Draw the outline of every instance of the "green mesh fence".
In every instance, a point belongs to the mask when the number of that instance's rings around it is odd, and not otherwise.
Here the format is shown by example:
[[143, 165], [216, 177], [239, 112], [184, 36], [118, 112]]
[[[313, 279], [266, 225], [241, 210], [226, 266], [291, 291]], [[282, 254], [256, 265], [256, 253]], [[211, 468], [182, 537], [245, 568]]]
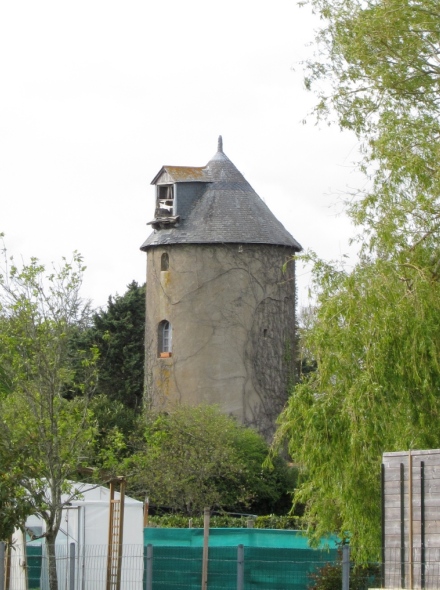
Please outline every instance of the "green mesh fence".
[[[337, 557], [336, 540], [330, 539], [322, 544], [321, 549], [312, 549], [308, 546], [306, 538], [298, 531], [278, 531], [251, 529], [211, 529], [209, 540], [208, 590], [235, 590], [237, 586], [237, 548], [240, 544], [244, 545], [244, 590], [258, 589], [271, 590], [306, 590], [309, 584], [309, 574], [326, 563], [335, 561]], [[199, 590], [201, 585], [203, 529], [145, 529], [145, 544], [153, 545], [152, 575], [153, 589]]]
[[[303, 535], [296, 531], [257, 529], [211, 529], [209, 539], [208, 590], [237, 590], [238, 546], [244, 545], [244, 579], [243, 590], [306, 590], [310, 582], [309, 574], [326, 563], [333, 562], [337, 559], [336, 539], [332, 538], [322, 543], [321, 549], [311, 549]], [[146, 587], [147, 575], [147, 544], [152, 545], [152, 590], [200, 590], [201, 585], [203, 534], [203, 529], [145, 529], [144, 546], [124, 546], [123, 573], [123, 590], [140, 590]], [[105, 587], [107, 545], [77, 548], [75, 564], [76, 587], [82, 587], [82, 580], [100, 580], [90, 587], [100, 589]], [[46, 590], [47, 583], [43, 583], [42, 546], [27, 545], [27, 557], [29, 588]], [[63, 590], [68, 588], [68, 563], [63, 555], [60, 564], [60, 577], [65, 583]], [[132, 575], [135, 569], [140, 574]]]
[[[258, 589], [271, 590], [306, 590], [310, 581], [308, 575], [326, 563], [336, 560], [337, 550], [321, 551], [298, 549], [285, 549], [254, 547], [244, 548], [244, 590]], [[201, 590], [202, 549], [197, 547], [153, 547], [153, 589]], [[209, 549], [208, 576], [208, 590], [235, 590], [237, 586], [237, 548], [229, 547], [214, 547]]]
[[26, 558], [28, 570], [28, 585], [29, 589], [40, 588], [41, 569], [42, 563], [42, 545], [36, 545], [34, 546], [28, 545], [26, 549]]

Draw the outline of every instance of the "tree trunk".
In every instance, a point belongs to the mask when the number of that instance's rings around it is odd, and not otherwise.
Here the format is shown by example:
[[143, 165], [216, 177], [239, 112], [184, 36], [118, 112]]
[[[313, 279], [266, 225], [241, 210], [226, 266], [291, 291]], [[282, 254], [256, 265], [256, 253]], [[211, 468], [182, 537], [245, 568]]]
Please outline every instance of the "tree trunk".
[[49, 590], [58, 590], [58, 582], [56, 564], [55, 541], [56, 535], [49, 534], [51, 535], [46, 536], [46, 542], [48, 561], [48, 570]]

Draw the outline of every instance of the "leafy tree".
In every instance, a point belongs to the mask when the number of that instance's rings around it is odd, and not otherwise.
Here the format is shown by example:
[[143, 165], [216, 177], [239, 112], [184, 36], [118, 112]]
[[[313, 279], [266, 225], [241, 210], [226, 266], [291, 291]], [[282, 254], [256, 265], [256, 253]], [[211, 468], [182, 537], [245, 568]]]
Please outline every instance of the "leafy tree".
[[132, 409], [123, 404], [121, 401], [111, 399], [104, 394], [96, 394], [90, 401], [90, 408], [96, 420], [99, 435], [96, 441], [98, 447], [106, 446], [106, 442], [116, 430], [122, 434], [127, 442], [127, 453], [131, 452], [137, 443], [135, 442], [138, 438], [143, 436], [143, 429], [144, 423], [141, 416]]
[[319, 89], [318, 115], [335, 116], [340, 126], [354, 131], [362, 144], [362, 168], [370, 179], [367, 189], [353, 196], [346, 209], [359, 230], [360, 258], [351, 271], [332, 263], [326, 263], [310, 253], [304, 257], [313, 264], [314, 312], [309, 326], [302, 334], [302, 345], [315, 370], [303, 375], [281, 416], [277, 439], [287, 439], [292, 458], [302, 466], [302, 477], [295, 499], [305, 503], [309, 531], [315, 539], [328, 532], [338, 532], [342, 538], [349, 535], [356, 559], [377, 557], [380, 541], [380, 464], [383, 451], [439, 447], [440, 437], [437, 418], [440, 414], [440, 294], [439, 271], [440, 205], [439, 142], [440, 6], [435, 0], [309, 0], [324, 24], [318, 36], [319, 59], [308, 64], [308, 86]]
[[[55, 539], [61, 523], [62, 508], [77, 494], [68, 479], [87, 458], [92, 448], [96, 433], [94, 421], [88, 406], [88, 400], [96, 385], [96, 349], [79, 351], [77, 355], [84, 369], [82, 382], [74, 385], [83, 394], [70, 402], [64, 394], [72, 385], [78, 358], [72, 358], [69, 335], [74, 327], [88, 322], [89, 308], [81, 299], [79, 293], [84, 268], [82, 258], [76, 253], [71, 263], [64, 259], [61, 265], [47, 270], [35, 258], [18, 268], [4, 250], [3, 267], [0, 271], [0, 361], [8, 387], [8, 392], [0, 398], [0, 456], [8, 462], [2, 464], [1, 484], [13, 475], [15, 484], [25, 491], [25, 498], [33, 513], [40, 516], [46, 523], [45, 537], [48, 553], [50, 590], [57, 590], [57, 576], [55, 560]], [[13, 524], [18, 525], [23, 514], [13, 514]]]
[[11, 392], [11, 383], [6, 371], [5, 371], [3, 367], [0, 366], [0, 396], [7, 394]]
[[28, 515], [32, 513], [32, 507], [28, 497], [25, 491], [21, 485], [21, 471], [0, 440], [0, 463], [1, 467], [0, 472], [0, 540], [5, 541], [9, 539], [17, 526], [25, 521]]
[[440, 85], [440, 4], [435, 0], [308, 0], [324, 23], [317, 37], [318, 60], [307, 63], [306, 86], [316, 89], [319, 96], [317, 111], [320, 116], [335, 115], [340, 126], [354, 132], [360, 140], [364, 157], [362, 167], [371, 180], [371, 186], [349, 205], [349, 212], [355, 222], [365, 227], [365, 249], [374, 249], [383, 256], [396, 254], [427, 240], [435, 249], [440, 216], [438, 199], [440, 188], [439, 180], [438, 149], [440, 134], [439, 107]]
[[207, 406], [177, 406], [171, 413], [157, 416], [148, 422], [145, 434], [146, 446], [129, 460], [125, 468], [137, 474], [129, 478], [134, 486], [133, 492], [142, 497], [148, 495], [152, 503], [175, 511], [190, 514], [200, 514], [205, 506], [241, 511], [257, 505], [257, 500], [268, 506], [275, 505], [285, 491], [285, 485], [288, 477], [281, 467], [281, 458], [275, 471], [261, 467], [269, 448], [257, 432], [240, 426], [234, 419], [221, 413], [217, 407]]
[[437, 448], [440, 442], [440, 433], [436, 419], [440, 414], [440, 283], [433, 278], [429, 268], [403, 266], [388, 260], [377, 259], [369, 262], [360, 262], [349, 274], [315, 260], [315, 275], [318, 290], [315, 323], [303, 337], [317, 364], [317, 370], [308, 374], [294, 390], [280, 419], [279, 437], [287, 437], [292, 458], [303, 466], [305, 476], [296, 498], [306, 503], [309, 523], [317, 536], [335, 530], [342, 536], [350, 532], [351, 540], [373, 554], [380, 544], [380, 465], [382, 452], [414, 448]]
[[236, 437], [231, 441], [238, 454], [239, 459], [245, 466], [246, 484], [253, 494], [248, 504], [237, 504], [231, 508], [248, 511], [253, 514], [260, 515], [275, 514], [280, 515], [290, 513], [292, 501], [292, 492], [296, 486], [297, 476], [297, 470], [289, 466], [284, 458], [279, 455], [275, 456], [270, 465], [266, 464], [266, 460], [269, 454], [269, 447], [264, 438], [249, 428], [239, 427], [236, 432]]
[[98, 391], [110, 400], [121, 403], [126, 407], [139, 412], [142, 404], [144, 365], [145, 305], [145, 285], [140, 286], [134, 281], [128, 285], [126, 293], [121, 296], [109, 297], [106, 309], [99, 310], [93, 314], [90, 326], [85, 330], [78, 329], [72, 336], [71, 342], [73, 350], [81, 350], [95, 345], [99, 352], [98, 368], [99, 374]]

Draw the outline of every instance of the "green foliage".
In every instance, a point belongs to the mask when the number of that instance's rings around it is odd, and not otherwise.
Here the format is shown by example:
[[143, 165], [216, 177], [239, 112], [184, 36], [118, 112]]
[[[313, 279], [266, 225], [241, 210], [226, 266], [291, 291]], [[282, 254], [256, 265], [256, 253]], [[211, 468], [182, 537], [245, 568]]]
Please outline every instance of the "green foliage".
[[[341, 590], [342, 586], [342, 574], [341, 551], [339, 557], [339, 561], [335, 563], [329, 562], [316, 571], [309, 574], [310, 582], [308, 586], [308, 590]], [[368, 564], [355, 566], [351, 565], [350, 570], [350, 589], [357, 590], [368, 590], [368, 588], [381, 586], [380, 575], [380, 567], [376, 564]]]
[[240, 426], [233, 418], [224, 415], [214, 406], [177, 406], [170, 414], [155, 416], [148, 422], [145, 433], [145, 447], [125, 462], [125, 470], [133, 474], [130, 478], [131, 493], [143, 498], [148, 495], [152, 504], [190, 515], [202, 513], [205, 506], [247, 512], [253, 507], [276, 505], [284, 493], [291, 474], [281, 459], [277, 459], [275, 469], [262, 468], [262, 464], [268, 452], [267, 443], [254, 431]]
[[90, 463], [115, 475], [119, 474], [120, 467], [124, 460], [139, 448], [143, 443], [143, 436], [144, 424], [142, 416], [118, 400], [113, 400], [102, 394], [97, 394], [89, 402], [89, 409], [93, 414], [97, 429], [93, 458], [90, 456]]
[[[74, 358], [69, 343], [71, 331], [87, 324], [89, 317], [89, 306], [83, 303], [79, 294], [84, 268], [81, 256], [75, 254], [71, 262], [64, 259], [61, 265], [47, 270], [35, 258], [18, 268], [4, 250], [4, 258], [0, 274], [0, 363], [8, 386], [0, 398], [0, 443], [1, 483], [12, 492], [8, 502], [1, 505], [2, 517], [8, 519], [8, 527], [19, 524], [29, 508], [46, 522], [46, 537], [49, 559], [51, 563], [49, 582], [51, 590], [57, 589], [54, 541], [61, 523], [61, 510], [77, 493], [67, 480], [86, 459], [93, 448], [96, 432], [95, 423], [88, 407], [88, 401], [95, 388], [97, 380], [96, 367], [98, 352], [95, 347], [79, 351]], [[73, 387], [83, 394], [69, 402], [64, 394]], [[26, 506], [11, 516], [9, 509], [14, 504], [20, 505], [24, 498]], [[82, 367], [82, 382], [75, 382], [77, 365]]]
[[356, 560], [377, 557], [380, 543], [380, 465], [382, 452], [414, 448], [437, 448], [440, 443], [440, 431], [437, 425], [440, 408], [440, 295], [439, 271], [440, 205], [439, 143], [440, 133], [439, 89], [440, 81], [440, 6], [436, 0], [309, 0], [323, 21], [317, 38], [318, 58], [308, 64], [307, 85], [318, 90], [318, 116], [335, 116], [340, 126], [354, 132], [361, 143], [362, 167], [370, 182], [348, 204], [347, 212], [360, 231], [360, 258], [351, 271], [307, 253], [303, 258], [312, 263], [314, 306], [300, 340], [311, 371], [304, 372], [281, 416], [277, 440], [287, 439], [293, 460], [301, 466], [301, 480], [295, 499], [305, 504], [309, 533], [316, 539], [331, 531], [343, 538], [349, 536]]
[[78, 334], [75, 343], [77, 350], [85, 347], [96, 346], [99, 352], [99, 359], [98, 363], [99, 375], [98, 392], [111, 400], [121, 403], [128, 408], [139, 412], [141, 408], [143, 391], [145, 316], [145, 285], [140, 286], [134, 281], [128, 285], [126, 293], [121, 296], [109, 297], [107, 307], [93, 314], [91, 325], [85, 332]]
[[89, 457], [93, 464], [109, 473], [117, 474], [121, 462], [139, 446], [139, 438], [143, 437], [141, 421], [141, 407], [143, 388], [145, 311], [145, 286], [139, 286], [133, 281], [123, 296], [109, 297], [107, 307], [92, 314], [87, 326], [77, 326], [70, 335], [69, 342], [72, 358], [77, 359], [73, 386], [65, 394], [70, 400], [83, 393], [78, 388], [84, 377], [84, 365], [78, 361], [85, 350], [92, 348], [98, 351], [96, 366], [97, 377], [96, 392], [88, 404], [97, 424], [98, 435], [95, 442], [95, 450]]
[[11, 381], [6, 371], [0, 365], [0, 396], [9, 394], [12, 390]]
[[8, 540], [14, 531], [18, 524], [24, 522], [26, 518], [32, 511], [32, 506], [28, 499], [25, 491], [21, 484], [22, 469], [16, 465], [14, 460], [5, 449], [0, 440], [0, 463], [1, 467], [0, 472], [0, 541], [4, 541]]
[[[210, 523], [211, 528], [246, 528], [249, 518], [253, 518], [254, 528], [262, 529], [295, 530], [301, 530], [303, 526], [301, 517], [285, 515], [281, 516], [274, 515], [256, 516], [233, 516], [225, 514], [226, 515], [215, 515], [211, 516]], [[149, 517], [149, 523], [154, 526], [165, 528], [188, 528], [190, 517], [180, 514], [166, 514], [161, 516], [155, 515]], [[204, 524], [203, 516], [193, 516], [191, 520], [193, 528], [203, 528]]]
[[[246, 465], [246, 485], [252, 492], [252, 497], [248, 504], [240, 505], [253, 514], [263, 515], [268, 513], [285, 514], [291, 510], [292, 492], [296, 486], [297, 478], [297, 470], [288, 466], [285, 460], [279, 455], [275, 456], [270, 465], [266, 465], [265, 461], [269, 453], [269, 449], [265, 440], [252, 429], [240, 427], [235, 431], [235, 436], [230, 442], [236, 450], [239, 462]], [[239, 508], [239, 503], [234, 507]]]
[[329, 562], [315, 572], [309, 574], [310, 581], [308, 587], [309, 590], [340, 590], [342, 587], [342, 571], [341, 564], [335, 564]]
[[115, 428], [124, 434], [133, 432], [136, 428], [138, 419], [135, 412], [120, 401], [111, 399], [104, 394], [98, 393], [90, 401], [90, 407], [97, 421], [100, 434], [102, 439]]
[[364, 225], [366, 248], [373, 248], [385, 255], [426, 240], [436, 249], [439, 214], [438, 198], [440, 193], [439, 152], [440, 123], [439, 117], [440, 65], [438, 58], [440, 50], [440, 6], [436, 0], [308, 0], [314, 10], [320, 14], [323, 24], [317, 38], [318, 60], [309, 63], [306, 85], [316, 89], [319, 97], [317, 111], [319, 115], [335, 114], [341, 127], [354, 131], [360, 140], [364, 158], [362, 167], [371, 179], [371, 186], [349, 205], [349, 210], [355, 222]]
[[277, 515], [271, 514], [269, 515], [261, 516], [257, 516], [255, 523], [255, 528], [264, 529], [294, 530], [300, 530], [304, 528], [304, 523], [302, 517], [293, 515], [283, 515], [279, 516]]
[[380, 466], [382, 452], [414, 448], [438, 448], [440, 441], [440, 429], [436, 426], [440, 411], [440, 285], [428, 268], [402, 265], [379, 258], [373, 261], [360, 263], [349, 273], [340, 272], [315, 260], [315, 275], [318, 290], [314, 324], [302, 337], [317, 364], [317, 370], [304, 376], [295, 388], [281, 417], [278, 437], [289, 440], [289, 451], [294, 461], [302, 465], [302, 479], [295, 499], [305, 504], [310, 533], [314, 533], [316, 539], [329, 532], [336, 532], [342, 537], [350, 532], [351, 542], [372, 556], [377, 554], [380, 541]]

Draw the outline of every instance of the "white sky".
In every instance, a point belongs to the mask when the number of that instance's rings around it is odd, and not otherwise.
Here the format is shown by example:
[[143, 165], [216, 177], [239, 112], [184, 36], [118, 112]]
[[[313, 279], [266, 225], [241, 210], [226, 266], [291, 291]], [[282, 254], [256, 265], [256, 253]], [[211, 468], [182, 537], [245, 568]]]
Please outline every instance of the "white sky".
[[[313, 96], [304, 90], [299, 62], [309, 54], [314, 27], [318, 25], [307, 8], [299, 8], [294, 0], [161, 0], [128, 0], [121, 2], [98, 0], [5, 0], [0, 3], [0, 230], [6, 233], [6, 245], [15, 256], [35, 256], [47, 263], [80, 251], [88, 267], [82, 295], [103, 306], [110, 294], [123, 294], [130, 280], [145, 281], [145, 254], [138, 249], [151, 230], [144, 224], [153, 218], [154, 192], [150, 183], [163, 164], [204, 166], [216, 151], [218, 134], [223, 135], [224, 151], [295, 238], [325, 258], [337, 258], [347, 250], [347, 238], [354, 234], [341, 210], [341, 199], [348, 189], [360, 185], [362, 179], [352, 170], [357, 151], [356, 138], [332, 128], [301, 124], [313, 105]], [[308, 275], [300, 270], [300, 303], [304, 303]]]

